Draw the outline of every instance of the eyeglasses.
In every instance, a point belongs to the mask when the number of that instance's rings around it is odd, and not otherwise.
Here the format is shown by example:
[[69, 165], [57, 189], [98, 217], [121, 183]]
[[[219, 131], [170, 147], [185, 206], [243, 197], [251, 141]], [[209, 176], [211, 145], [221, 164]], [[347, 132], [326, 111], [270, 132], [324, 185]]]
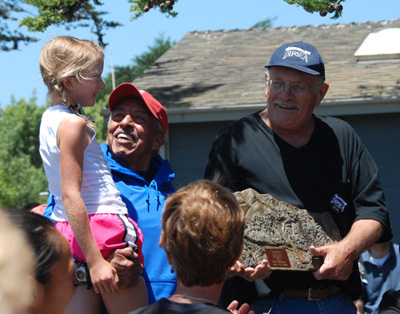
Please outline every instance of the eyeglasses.
[[289, 85], [289, 90], [290, 88], [291, 93], [297, 96], [305, 95], [308, 91], [310, 89], [314, 87], [322, 84], [322, 82], [317, 83], [313, 85], [308, 85], [301, 83], [287, 83], [283, 81], [277, 80], [272, 80], [266, 79], [267, 84], [271, 90], [271, 91], [276, 92], [281, 92], [286, 89], [286, 85]]

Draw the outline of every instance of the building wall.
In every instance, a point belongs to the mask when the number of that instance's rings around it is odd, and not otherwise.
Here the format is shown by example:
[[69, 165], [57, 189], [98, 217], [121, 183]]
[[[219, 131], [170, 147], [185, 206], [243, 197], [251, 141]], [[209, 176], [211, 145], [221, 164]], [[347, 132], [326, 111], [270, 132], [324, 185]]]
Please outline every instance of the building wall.
[[386, 198], [387, 204], [394, 233], [394, 242], [400, 242], [400, 151], [400, 113], [393, 113], [391, 114], [357, 116], [352, 116], [340, 117], [344, 120], [350, 123], [356, 131], [373, 157], [378, 167]]
[[[340, 118], [350, 123], [356, 131], [375, 160], [379, 169], [382, 182], [386, 198], [396, 242], [400, 241], [400, 191], [400, 113], [393, 113], [391, 114], [369, 115], [360, 115], [342, 116]], [[185, 123], [171, 124], [169, 127], [170, 159], [171, 164], [176, 173], [175, 185], [178, 187], [198, 179], [202, 178], [209, 151], [213, 140], [215, 136], [222, 127], [229, 122]]]
[[190, 123], [173, 124], [169, 126], [170, 158], [171, 165], [177, 175], [174, 183], [176, 187], [185, 185], [195, 180], [201, 179], [203, 176], [210, 148], [214, 138], [221, 128], [229, 122], [210, 122], [208, 123]]

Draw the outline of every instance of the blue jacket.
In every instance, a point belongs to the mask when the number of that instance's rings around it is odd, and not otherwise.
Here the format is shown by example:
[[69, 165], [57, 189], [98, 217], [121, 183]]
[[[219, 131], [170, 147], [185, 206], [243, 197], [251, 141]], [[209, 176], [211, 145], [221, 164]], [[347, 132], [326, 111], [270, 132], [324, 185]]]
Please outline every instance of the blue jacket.
[[[176, 191], [172, 184], [175, 175], [168, 161], [163, 159], [158, 155], [152, 161], [151, 165], [154, 169], [158, 169], [153, 180], [150, 183], [136, 173], [129, 169], [122, 166], [113, 159], [106, 143], [103, 143], [101, 148], [110, 168], [115, 182], [118, 189], [121, 193], [121, 197], [128, 209], [129, 216], [138, 223], [144, 237], [142, 251], [144, 258], [144, 267], [143, 276], [147, 287], [148, 299], [149, 305], [162, 298], [169, 298], [175, 291], [177, 284], [175, 273], [172, 272], [172, 267], [169, 265], [165, 251], [158, 245], [161, 232], [161, 220], [163, 208], [168, 195]], [[43, 215], [49, 218], [51, 214], [54, 204], [54, 200], [51, 194], [49, 196], [47, 207]]]
[[106, 143], [101, 145], [102, 152], [112, 172], [113, 178], [124, 202], [128, 208], [129, 216], [138, 223], [144, 237], [142, 250], [144, 257], [144, 270], [143, 274], [147, 287], [149, 304], [164, 297], [167, 298], [171, 296], [175, 290], [177, 284], [175, 275], [171, 270], [165, 251], [158, 245], [161, 232], [161, 219], [163, 209], [167, 196], [176, 190], [172, 184], [175, 175], [168, 161], [163, 159], [158, 155], [152, 161], [152, 167], [158, 169], [154, 178], [150, 183], [136, 173], [129, 169], [122, 166], [113, 159]]

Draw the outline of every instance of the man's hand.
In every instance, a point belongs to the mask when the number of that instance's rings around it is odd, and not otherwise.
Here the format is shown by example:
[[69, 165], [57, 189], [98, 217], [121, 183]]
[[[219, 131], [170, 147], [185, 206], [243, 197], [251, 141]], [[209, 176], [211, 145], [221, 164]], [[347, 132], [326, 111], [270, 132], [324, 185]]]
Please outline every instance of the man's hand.
[[352, 302], [355, 304], [355, 305], [357, 309], [357, 314], [363, 314], [365, 313], [364, 308], [364, 301], [362, 300], [356, 300]]
[[238, 261], [236, 262], [234, 266], [231, 267], [231, 272], [230, 276], [235, 275], [241, 276], [242, 277], [251, 282], [257, 279], [265, 279], [267, 276], [269, 272], [270, 268], [267, 260], [263, 260], [261, 263], [254, 268], [250, 267], [245, 268], [243, 264]]
[[115, 268], [119, 277], [119, 287], [123, 287], [130, 286], [134, 285], [138, 280], [141, 274], [143, 269], [143, 265], [141, 264], [137, 253], [136, 254], [130, 246], [126, 248], [122, 248], [115, 251], [113, 256], [111, 260], [109, 261], [111, 265]]
[[354, 222], [348, 234], [340, 241], [336, 243], [319, 247], [310, 246], [310, 251], [313, 256], [321, 256], [324, 258], [324, 262], [320, 268], [314, 273], [314, 277], [318, 280], [328, 279], [333, 280], [346, 280], [350, 275], [352, 270], [353, 264], [360, 254], [370, 247], [374, 243], [377, 241], [382, 234], [384, 229], [383, 225], [379, 221], [368, 219], [364, 219]]
[[238, 310], [237, 308], [239, 304], [238, 301], [235, 300], [231, 302], [227, 308], [229, 310], [233, 313], [236, 314], [247, 314], [245, 313], [251, 314], [255, 314], [255, 312], [251, 310], [252, 311], [247, 312], [249, 308], [249, 305], [246, 303], [242, 304], [242, 305]]
[[324, 260], [323, 264], [318, 270], [314, 272], [314, 277], [318, 280], [328, 279], [333, 280], [347, 280], [351, 273], [353, 267], [354, 259], [351, 252], [347, 252], [345, 248], [339, 243], [334, 244], [322, 246], [317, 248], [313, 246], [310, 247], [310, 251], [313, 256], [322, 256]]

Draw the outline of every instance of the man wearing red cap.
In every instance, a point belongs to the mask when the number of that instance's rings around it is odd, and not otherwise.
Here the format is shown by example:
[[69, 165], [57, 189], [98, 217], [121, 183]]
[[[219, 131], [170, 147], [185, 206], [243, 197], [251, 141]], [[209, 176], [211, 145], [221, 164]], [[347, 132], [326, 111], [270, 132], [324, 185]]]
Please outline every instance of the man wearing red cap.
[[[168, 124], [168, 117], [165, 109], [150, 93], [137, 89], [132, 83], [123, 83], [115, 88], [109, 98], [109, 108], [111, 113], [106, 142], [100, 145], [122, 199], [127, 206], [129, 216], [137, 222], [145, 239], [142, 248], [144, 259], [143, 277], [146, 284], [149, 304], [164, 297], [169, 298], [176, 289], [177, 282], [164, 250], [158, 246], [161, 229], [161, 222], [162, 212], [166, 198], [176, 190], [171, 183], [175, 176], [168, 161], [163, 159], [157, 152], [163, 144]], [[116, 250], [114, 257], [110, 262], [116, 269], [120, 278], [120, 284], [129, 284], [137, 279], [141, 269], [137, 256], [130, 248]], [[47, 218], [53, 209], [53, 199], [51, 195], [44, 214]]]
[[149, 304], [163, 297], [168, 298], [176, 290], [176, 279], [171, 267], [168, 262], [165, 252], [158, 244], [161, 231], [161, 220], [163, 208], [167, 196], [175, 191], [172, 182], [175, 176], [168, 161], [162, 159], [158, 152], [163, 143], [168, 124], [167, 111], [149, 92], [138, 90], [132, 83], [123, 83], [115, 88], [109, 98], [109, 108], [111, 113], [106, 143], [101, 145], [102, 150], [122, 198], [128, 209], [129, 216], [137, 222], [143, 233], [144, 239], [142, 250], [144, 257], [144, 267], [143, 276], [147, 285]]

